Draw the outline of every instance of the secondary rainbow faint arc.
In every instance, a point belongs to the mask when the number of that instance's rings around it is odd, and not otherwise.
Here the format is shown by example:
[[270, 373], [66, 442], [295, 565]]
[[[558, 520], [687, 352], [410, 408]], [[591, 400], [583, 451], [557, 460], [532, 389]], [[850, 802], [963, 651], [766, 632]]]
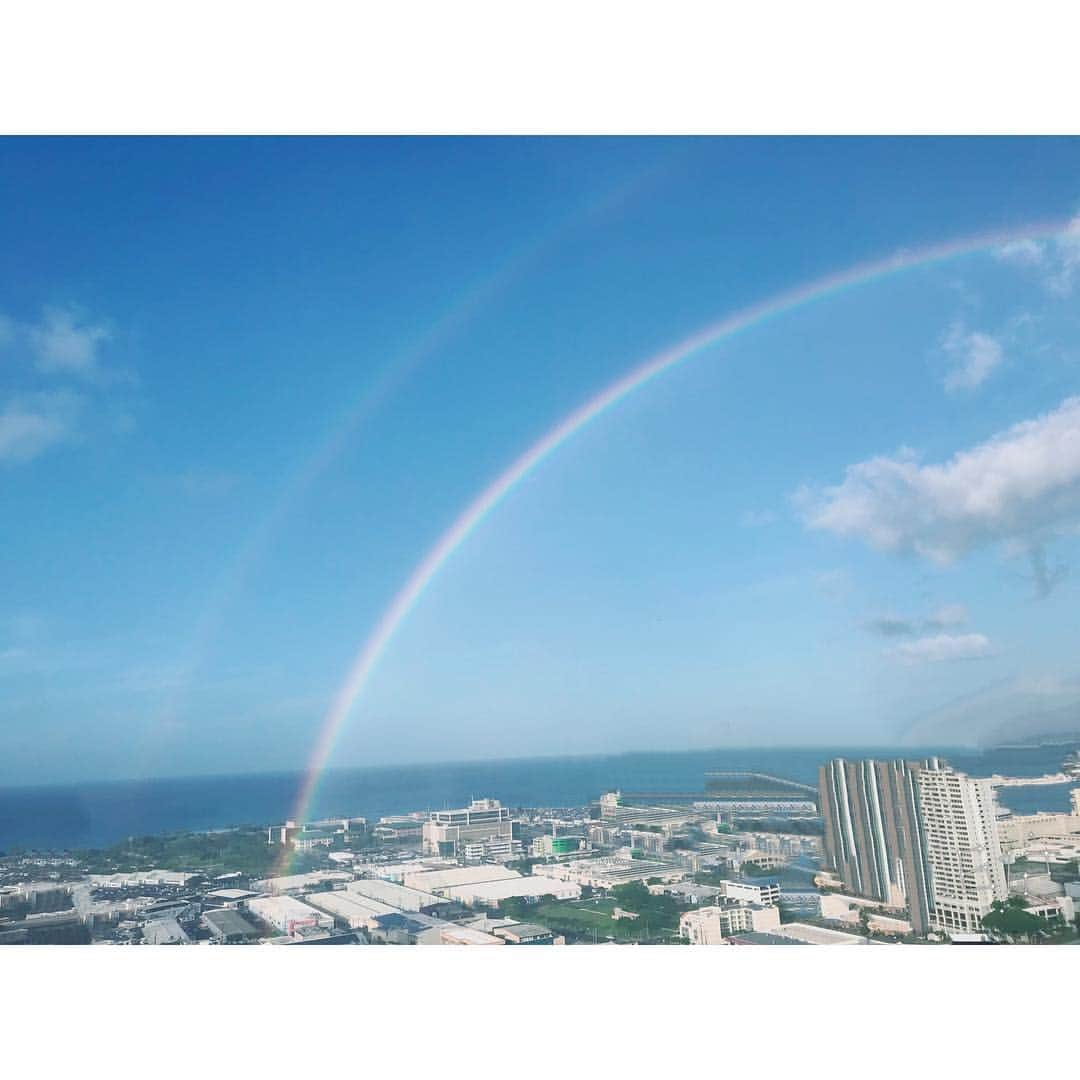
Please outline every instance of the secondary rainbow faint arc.
[[597, 417], [647, 383], [701, 351], [763, 321], [840, 292], [903, 271], [1019, 241], [1049, 237], [1063, 230], [1069, 222], [1059, 221], [956, 239], [911, 251], [901, 251], [886, 258], [864, 262], [772, 296], [714, 322], [650, 357], [574, 410], [525, 451], [469, 503], [418, 564], [382, 614], [355, 659], [326, 716], [312, 752], [292, 819], [303, 822], [314, 795], [315, 789], [347, 717], [393, 635], [443, 565], [491, 511], [546, 458]]

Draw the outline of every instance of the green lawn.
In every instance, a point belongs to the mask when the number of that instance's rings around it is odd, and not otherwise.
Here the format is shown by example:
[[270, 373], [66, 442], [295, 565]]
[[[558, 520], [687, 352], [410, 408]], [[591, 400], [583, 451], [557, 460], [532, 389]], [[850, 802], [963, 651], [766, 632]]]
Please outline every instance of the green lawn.
[[646, 920], [644, 916], [636, 920], [617, 920], [612, 918], [611, 913], [618, 901], [608, 899], [579, 901], [558, 901], [543, 903], [529, 909], [529, 918], [559, 933], [567, 933], [589, 939], [595, 935], [596, 940], [614, 939], [618, 941], [634, 941], [646, 936], [646, 927], [650, 938], [660, 935], [677, 936], [677, 919], [674, 926], [662, 926]]

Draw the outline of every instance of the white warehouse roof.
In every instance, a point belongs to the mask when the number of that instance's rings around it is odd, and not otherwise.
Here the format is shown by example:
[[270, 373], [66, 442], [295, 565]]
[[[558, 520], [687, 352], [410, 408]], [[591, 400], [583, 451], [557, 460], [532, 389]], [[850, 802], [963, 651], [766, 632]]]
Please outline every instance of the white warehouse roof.
[[421, 908], [443, 902], [443, 898], [432, 893], [410, 888], [380, 879], [361, 879], [346, 884], [346, 891], [351, 894], [377, 901], [403, 911], [418, 912]]
[[318, 909], [346, 920], [352, 929], [369, 925], [378, 916], [398, 913], [398, 909], [379, 902], [342, 891], [331, 891], [309, 894], [305, 898], [308, 903]]
[[498, 903], [503, 900], [514, 897], [537, 899], [546, 895], [552, 895], [559, 899], [575, 899], [581, 896], [581, 888], [577, 883], [563, 881], [541, 876], [532, 876], [460, 885], [449, 889], [448, 896], [470, 906], [477, 903]]
[[403, 882], [408, 887], [423, 891], [438, 892], [463, 885], [512, 879], [519, 879], [522, 875], [501, 865], [493, 864], [409, 873], [404, 874]]

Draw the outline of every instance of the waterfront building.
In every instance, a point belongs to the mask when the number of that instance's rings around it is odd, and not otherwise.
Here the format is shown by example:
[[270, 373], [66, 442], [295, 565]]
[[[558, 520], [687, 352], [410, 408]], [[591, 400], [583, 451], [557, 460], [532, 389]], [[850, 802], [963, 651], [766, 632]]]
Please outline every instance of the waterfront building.
[[926, 856], [930, 871], [929, 915], [932, 928], [949, 933], [969, 933], [981, 931], [981, 919], [990, 912], [993, 902], [1005, 900], [1008, 894], [996, 817], [997, 809], [993, 780], [972, 778], [932, 759], [916, 772]]
[[907, 761], [851, 761], [837, 757], [819, 769], [819, 793], [824, 824], [824, 849], [826, 864], [838, 874], [848, 892], [898, 908], [908, 907], [916, 933], [925, 934], [930, 926], [929, 903], [929, 869], [920, 804], [920, 790], [916, 780], [924, 766]]

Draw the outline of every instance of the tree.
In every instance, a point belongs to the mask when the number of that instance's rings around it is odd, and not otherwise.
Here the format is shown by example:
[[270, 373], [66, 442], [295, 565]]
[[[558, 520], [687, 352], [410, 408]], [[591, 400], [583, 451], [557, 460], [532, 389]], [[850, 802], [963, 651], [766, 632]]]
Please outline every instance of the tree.
[[982, 919], [983, 928], [1007, 938], [1020, 938], [1024, 940], [1030, 940], [1032, 936], [1046, 934], [1051, 928], [1047, 920], [1028, 911], [1022, 898], [1014, 896], [1005, 901], [993, 901], [991, 912]]

